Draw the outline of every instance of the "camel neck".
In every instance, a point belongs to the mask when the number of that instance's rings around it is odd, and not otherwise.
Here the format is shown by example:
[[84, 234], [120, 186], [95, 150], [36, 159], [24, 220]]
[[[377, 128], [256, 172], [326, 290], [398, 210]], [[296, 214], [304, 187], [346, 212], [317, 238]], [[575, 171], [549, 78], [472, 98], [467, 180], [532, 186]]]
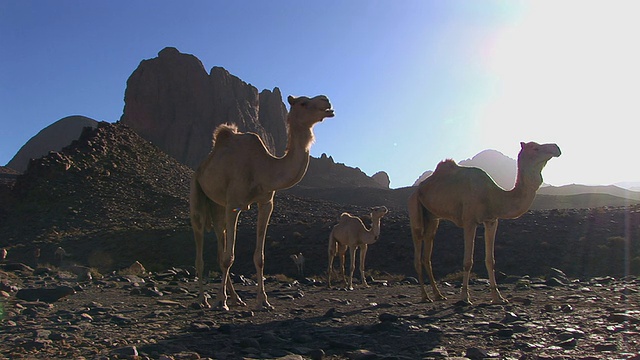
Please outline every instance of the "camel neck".
[[517, 218], [527, 211], [535, 198], [536, 192], [542, 183], [542, 177], [540, 172], [523, 170], [521, 166], [518, 167], [518, 173], [515, 185], [512, 190], [507, 192], [509, 199], [505, 202], [506, 207], [505, 212], [500, 218]]
[[369, 232], [371, 235], [364, 243], [368, 245], [371, 244], [375, 243], [378, 239], [380, 234], [380, 224], [381, 220], [382, 219], [378, 218], [376, 219], [372, 219], [372, 227], [370, 231]]
[[297, 128], [299, 129], [290, 128], [286, 153], [283, 157], [277, 159], [272, 165], [274, 169], [274, 178], [272, 184], [274, 184], [274, 190], [285, 189], [292, 187], [299, 182], [306, 173], [309, 163], [310, 147], [313, 140], [313, 131], [309, 128]]

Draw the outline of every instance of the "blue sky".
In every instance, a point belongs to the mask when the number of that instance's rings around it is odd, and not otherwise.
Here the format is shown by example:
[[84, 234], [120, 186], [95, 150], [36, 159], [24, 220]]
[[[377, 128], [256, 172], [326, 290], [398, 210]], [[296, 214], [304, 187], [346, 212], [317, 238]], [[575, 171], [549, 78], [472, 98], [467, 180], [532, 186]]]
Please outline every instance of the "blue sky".
[[328, 95], [334, 106], [337, 116], [315, 127], [316, 139], [311, 155], [329, 154], [338, 162], [357, 167], [369, 175], [382, 170], [389, 174], [392, 188], [408, 186], [443, 159], [465, 160], [485, 149], [495, 149], [515, 159], [521, 141], [556, 142], [564, 155], [550, 161], [543, 173], [547, 184], [608, 184], [625, 181], [640, 181], [637, 151], [640, 89], [640, 47], [636, 38], [640, 27], [635, 15], [640, 6], [632, 1], [356, 1], [58, 1], [0, 0], [0, 164], [5, 165], [25, 142], [43, 128], [65, 116], [82, 115], [112, 123], [121, 117], [126, 80], [142, 60], [152, 58], [163, 48], [170, 45], [199, 58], [207, 70], [219, 65], [260, 90], [279, 87], [285, 95]]

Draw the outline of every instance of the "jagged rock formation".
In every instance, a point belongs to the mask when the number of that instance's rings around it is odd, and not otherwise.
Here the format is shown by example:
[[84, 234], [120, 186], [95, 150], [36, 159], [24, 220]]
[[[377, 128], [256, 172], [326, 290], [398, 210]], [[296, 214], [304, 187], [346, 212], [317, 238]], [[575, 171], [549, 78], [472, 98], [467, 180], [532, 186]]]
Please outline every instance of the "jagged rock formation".
[[371, 176], [373, 180], [374, 180], [383, 187], [385, 188], [389, 188], [390, 184], [390, 179], [387, 173], [383, 171], [380, 171]]
[[40, 131], [21, 147], [21, 148], [9, 162], [6, 166], [19, 172], [23, 172], [27, 169], [30, 159], [36, 159], [41, 157], [52, 151], [58, 151], [68, 145], [79, 137], [84, 127], [96, 127], [97, 121], [87, 117], [77, 115], [63, 118], [57, 121]]
[[195, 169], [211, 150], [213, 130], [220, 124], [228, 122], [236, 124], [241, 131], [250, 131], [258, 134], [272, 153], [279, 156], [283, 154], [286, 146], [286, 109], [282, 101], [282, 95], [277, 87], [270, 91], [266, 90], [259, 94], [257, 89], [220, 67], [213, 67], [208, 75], [199, 59], [192, 55], [180, 53], [176, 48], [168, 47], [159, 52], [157, 58], [142, 61], [127, 81], [127, 87], [125, 93], [125, 105], [121, 121], [136, 131], [139, 135], [153, 143], [180, 162]]
[[0, 185], [10, 184], [14, 184], [15, 180], [20, 173], [17, 171], [11, 168], [3, 166], [0, 166]]
[[341, 163], [336, 163], [332, 157], [323, 153], [320, 158], [311, 158], [307, 173], [301, 181], [296, 187], [305, 188], [314, 188], [359, 187], [382, 188], [383, 186], [360, 170], [359, 168], [353, 168]]

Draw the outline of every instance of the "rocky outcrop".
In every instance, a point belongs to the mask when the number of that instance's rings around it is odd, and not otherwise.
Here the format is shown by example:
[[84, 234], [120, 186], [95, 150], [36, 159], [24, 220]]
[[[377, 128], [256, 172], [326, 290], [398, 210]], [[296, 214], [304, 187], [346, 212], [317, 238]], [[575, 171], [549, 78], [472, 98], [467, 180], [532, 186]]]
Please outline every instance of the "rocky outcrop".
[[180, 53], [176, 48], [168, 47], [159, 52], [157, 58], [142, 61], [127, 81], [127, 87], [125, 93], [125, 104], [121, 122], [129, 126], [139, 134], [182, 163], [195, 169], [211, 150], [213, 130], [221, 123], [235, 123], [241, 131], [249, 131], [257, 133], [263, 140], [268, 149], [276, 155], [282, 155], [286, 146], [286, 110], [279, 90], [263, 91], [260, 95], [257, 89], [220, 67], [213, 67], [208, 75], [199, 59], [192, 55]]
[[68, 145], [79, 137], [84, 127], [96, 127], [97, 121], [87, 117], [81, 116], [68, 116], [57, 121], [40, 131], [27, 142], [20, 149], [6, 166], [19, 172], [24, 172], [27, 168], [30, 160], [39, 158], [47, 154], [51, 151], [58, 151]]
[[307, 173], [297, 186], [303, 188], [328, 188], [349, 187], [360, 188], [358, 187], [381, 188], [384, 187], [359, 169], [347, 166], [341, 163], [336, 163], [332, 157], [322, 153], [320, 158], [311, 157]]
[[387, 173], [383, 171], [380, 171], [371, 176], [373, 180], [374, 180], [383, 187], [385, 188], [389, 188], [390, 184], [390, 179]]

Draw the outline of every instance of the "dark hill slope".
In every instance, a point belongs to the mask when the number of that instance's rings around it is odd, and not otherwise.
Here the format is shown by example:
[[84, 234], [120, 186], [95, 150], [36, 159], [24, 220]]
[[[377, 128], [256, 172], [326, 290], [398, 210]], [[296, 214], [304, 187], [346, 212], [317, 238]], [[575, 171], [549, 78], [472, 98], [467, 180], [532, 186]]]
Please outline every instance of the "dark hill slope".
[[[124, 125], [101, 122], [96, 129], [85, 129], [78, 140], [62, 150], [33, 161], [25, 173], [18, 178], [13, 190], [14, 201], [8, 214], [0, 226], [9, 246], [17, 247], [40, 243], [46, 248], [72, 241], [86, 245], [82, 252], [100, 248], [100, 244], [93, 241], [102, 234], [122, 231], [135, 232], [141, 230], [165, 230], [187, 225], [189, 181], [191, 170], [177, 162]], [[43, 261], [53, 252], [42, 250]]]

